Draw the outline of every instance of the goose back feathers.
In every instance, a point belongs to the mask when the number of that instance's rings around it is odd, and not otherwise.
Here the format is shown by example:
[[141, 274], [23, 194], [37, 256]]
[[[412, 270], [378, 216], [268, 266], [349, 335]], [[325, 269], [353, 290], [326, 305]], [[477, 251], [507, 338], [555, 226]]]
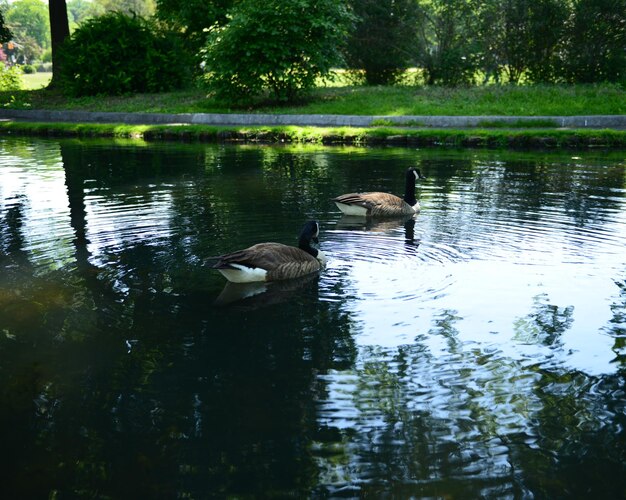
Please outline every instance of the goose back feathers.
[[404, 199], [390, 193], [378, 192], [350, 193], [339, 196], [333, 199], [338, 208], [346, 215], [351, 215], [381, 217], [389, 217], [415, 214], [420, 211], [420, 206], [415, 196], [415, 181], [423, 177], [420, 171], [414, 168], [410, 168], [406, 171], [405, 178], [405, 190]]
[[323, 254], [311, 246], [311, 241], [317, 242], [317, 237], [319, 233], [319, 224], [315, 221], [309, 221], [304, 227], [300, 235], [298, 247], [295, 247], [273, 242], [260, 243], [247, 248], [217, 257], [217, 262], [213, 265], [227, 280], [237, 283], [243, 283], [259, 281], [274, 281], [298, 278], [320, 270], [323, 262]]

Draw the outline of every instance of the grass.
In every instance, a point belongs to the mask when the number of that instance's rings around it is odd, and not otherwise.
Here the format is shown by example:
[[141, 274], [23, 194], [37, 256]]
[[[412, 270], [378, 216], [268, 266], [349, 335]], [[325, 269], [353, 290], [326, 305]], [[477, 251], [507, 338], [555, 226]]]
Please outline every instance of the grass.
[[379, 145], [409, 147], [443, 146], [447, 147], [565, 149], [609, 148], [626, 149], [626, 131], [606, 130], [571, 130], [537, 129], [516, 130], [486, 129], [457, 130], [443, 129], [409, 129], [380, 127], [374, 128], [358, 128], [348, 127], [330, 128], [285, 126], [233, 127], [219, 127], [200, 125], [145, 125], [16, 122], [0, 122], [0, 135], [30, 135], [56, 137], [76, 137], [80, 138], [103, 137], [127, 139], [162, 140], [197, 140], [217, 142], [346, 145], [364, 146], [369, 145]]
[[[415, 86], [373, 87], [351, 85], [345, 79], [341, 84], [321, 85], [309, 94], [307, 100], [297, 104], [277, 106], [264, 102], [247, 109], [233, 108], [217, 102], [200, 88], [170, 93], [70, 98], [43, 88], [50, 74], [24, 75], [25, 90], [0, 93], [0, 106], [5, 108], [63, 110], [180, 113], [243, 113], [324, 114], [371, 115], [382, 117], [372, 121], [373, 128], [259, 127], [215, 127], [198, 125], [160, 126], [114, 124], [0, 122], [0, 134], [10, 134], [69, 137], [106, 137], [154, 140], [196, 140], [230, 142], [264, 142], [360, 145], [477, 147], [500, 148], [626, 148], [626, 131], [590, 130], [560, 130], [550, 116], [626, 114], [626, 89], [613, 85], [577, 85], [569, 86], [549, 85], [525, 86], [493, 85], [457, 88]], [[394, 127], [386, 116], [408, 116], [418, 116], [410, 124], [420, 127], [419, 115], [485, 116], [478, 127], [468, 130], [446, 130]], [[504, 126], [489, 117], [494, 116], [522, 116], [518, 120]]]
[[0, 106], [27, 109], [179, 113], [189, 112], [238, 113], [330, 114], [393, 116], [419, 115], [486, 116], [540, 116], [603, 115], [626, 114], [626, 89], [611, 84], [591, 85], [547, 85], [525, 86], [492, 85], [456, 88], [413, 86], [372, 87], [351, 85], [321, 86], [312, 91], [306, 101], [291, 105], [270, 105], [266, 102], [250, 108], [240, 109], [217, 102], [200, 89], [158, 94], [144, 94], [121, 96], [102, 96], [70, 98], [56, 92], [36, 87], [44, 84], [44, 74], [26, 75], [30, 89], [16, 92], [0, 92]]
[[52, 72], [37, 72], [29, 74], [22, 74], [21, 77], [22, 83], [22, 87], [26, 90], [33, 90], [40, 89], [47, 86], [50, 81], [52, 76]]

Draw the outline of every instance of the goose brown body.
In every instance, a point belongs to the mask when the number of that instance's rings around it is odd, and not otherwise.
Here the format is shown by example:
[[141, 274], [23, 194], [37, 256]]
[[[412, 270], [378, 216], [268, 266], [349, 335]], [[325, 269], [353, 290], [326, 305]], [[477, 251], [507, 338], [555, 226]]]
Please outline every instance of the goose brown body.
[[415, 214], [419, 209], [419, 205], [415, 208], [399, 197], [392, 194], [380, 192], [367, 192], [363, 193], [350, 193], [339, 196], [333, 199], [340, 209], [343, 208], [338, 204], [361, 207], [366, 211], [365, 215], [384, 217]]
[[372, 192], [350, 193], [341, 195], [333, 199], [338, 208], [345, 214], [355, 216], [390, 217], [412, 215], [420, 212], [420, 205], [415, 196], [415, 184], [417, 179], [422, 179], [423, 177], [418, 169], [411, 167], [405, 173], [405, 193], [403, 198], [386, 192]]
[[311, 241], [318, 242], [319, 228], [317, 221], [308, 221], [303, 227], [299, 237], [298, 247], [289, 246], [280, 243], [270, 242], [259, 243], [249, 247], [209, 259], [216, 262], [211, 266], [217, 270], [230, 281], [236, 283], [249, 283], [253, 282], [286, 280], [298, 278], [320, 270], [324, 259], [322, 252], [311, 246]]
[[310, 254], [299, 248], [272, 242], [257, 244], [245, 249], [221, 256], [219, 261], [213, 267], [221, 272], [230, 281], [236, 281], [235, 275], [240, 273], [243, 267], [252, 270], [265, 270], [264, 279], [258, 281], [273, 281], [297, 278], [317, 271], [321, 269], [321, 262]]

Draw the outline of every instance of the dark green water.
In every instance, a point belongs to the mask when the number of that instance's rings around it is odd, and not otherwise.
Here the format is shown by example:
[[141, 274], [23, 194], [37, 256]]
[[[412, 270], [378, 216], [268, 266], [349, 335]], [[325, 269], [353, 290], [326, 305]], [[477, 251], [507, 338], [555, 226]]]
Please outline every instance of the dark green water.
[[[626, 492], [626, 163], [621, 153], [526, 153], [434, 150], [241, 147], [0, 139], [0, 498], [349, 498], [625, 498]], [[311, 217], [321, 223], [320, 247], [329, 257], [327, 268], [306, 280], [250, 289], [227, 287], [223, 278], [202, 264], [206, 258], [266, 240], [294, 244], [302, 223]], [[417, 164], [428, 178], [416, 189], [424, 211], [414, 219], [379, 222], [342, 218], [329, 199], [341, 193], [360, 190], [403, 191], [402, 171]]]

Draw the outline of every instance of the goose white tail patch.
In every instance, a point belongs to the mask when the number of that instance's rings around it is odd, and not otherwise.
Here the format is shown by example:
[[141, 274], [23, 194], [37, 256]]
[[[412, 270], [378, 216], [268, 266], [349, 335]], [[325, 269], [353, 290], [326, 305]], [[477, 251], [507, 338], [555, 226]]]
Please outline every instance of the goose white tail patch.
[[220, 273], [229, 281], [235, 283], [249, 283], [253, 282], [266, 281], [267, 270], [260, 268], [252, 268], [236, 264], [231, 264], [235, 269], [219, 269]]
[[367, 216], [367, 209], [364, 207], [356, 205], [351, 205], [338, 202], [335, 202], [337, 206], [345, 215], [358, 216]]

